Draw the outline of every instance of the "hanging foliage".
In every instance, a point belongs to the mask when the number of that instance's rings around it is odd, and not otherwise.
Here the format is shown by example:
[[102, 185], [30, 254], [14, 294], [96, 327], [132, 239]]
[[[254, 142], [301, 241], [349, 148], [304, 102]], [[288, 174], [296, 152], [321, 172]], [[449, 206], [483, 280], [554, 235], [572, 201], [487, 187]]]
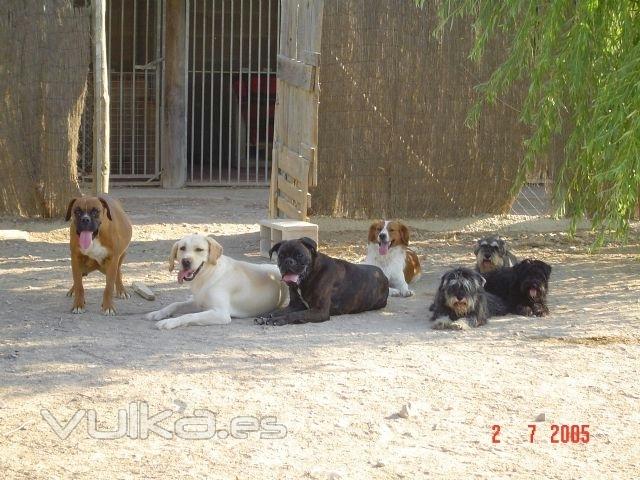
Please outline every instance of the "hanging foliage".
[[[476, 87], [481, 97], [468, 114], [467, 124], [477, 123], [484, 104], [493, 104], [517, 82], [527, 82], [528, 88], [522, 108], [521, 121], [532, 128], [525, 145], [526, 152], [515, 189], [520, 187], [537, 159], [545, 155], [555, 139], [560, 138], [565, 142], [564, 156], [555, 175], [554, 201], [558, 214], [571, 216], [574, 229], [577, 221], [587, 216], [598, 233], [600, 243], [609, 233], [621, 238], [627, 234], [630, 220], [637, 211], [640, 197], [640, 3], [636, 0], [551, 0], [535, 2], [528, 0], [442, 0], [439, 4], [439, 24], [435, 31], [438, 36], [457, 19], [472, 22], [475, 40], [469, 56], [476, 61], [483, 59], [489, 40], [498, 35], [507, 38], [508, 49], [505, 59], [492, 74], [487, 82]], [[421, 7], [425, 0], [414, 0]]]

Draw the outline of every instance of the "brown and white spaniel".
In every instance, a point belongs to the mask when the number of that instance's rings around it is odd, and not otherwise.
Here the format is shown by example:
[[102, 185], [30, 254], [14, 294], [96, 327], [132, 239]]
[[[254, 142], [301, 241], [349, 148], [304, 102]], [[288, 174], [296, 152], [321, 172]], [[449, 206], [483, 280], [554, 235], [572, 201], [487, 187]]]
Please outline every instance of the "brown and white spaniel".
[[409, 240], [409, 229], [399, 221], [390, 221], [380, 220], [373, 223], [369, 229], [367, 255], [363, 263], [377, 266], [382, 269], [389, 280], [390, 286], [389, 295], [407, 297], [413, 295], [413, 291], [409, 289], [409, 285], [417, 280], [420, 276], [421, 270], [419, 260], [415, 252], [408, 248]]

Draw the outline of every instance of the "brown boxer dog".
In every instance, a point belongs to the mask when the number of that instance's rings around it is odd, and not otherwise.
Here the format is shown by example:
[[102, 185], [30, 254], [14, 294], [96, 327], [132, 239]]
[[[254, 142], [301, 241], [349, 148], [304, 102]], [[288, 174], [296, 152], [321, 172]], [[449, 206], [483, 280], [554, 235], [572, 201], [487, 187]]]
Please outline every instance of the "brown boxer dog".
[[103, 315], [116, 315], [113, 298], [114, 288], [118, 298], [129, 298], [122, 281], [121, 266], [132, 235], [132, 227], [129, 219], [118, 201], [105, 195], [97, 197], [77, 197], [70, 201], [65, 218], [68, 221], [73, 218], [70, 228], [70, 243], [73, 281], [73, 285], [66, 296], [74, 296], [72, 313], [78, 314], [85, 312], [85, 300], [82, 278], [96, 269], [106, 275], [106, 286], [103, 294], [102, 311]]
[[290, 301], [288, 307], [255, 320], [256, 324], [273, 325], [283, 325], [293, 323], [322, 322], [329, 320], [330, 316], [363, 312], [382, 308], [386, 306], [389, 292], [389, 283], [381, 268], [371, 265], [353, 264], [343, 260], [333, 258], [318, 252], [316, 242], [307, 236], [300, 239], [280, 242], [274, 245], [269, 252], [270, 256], [276, 251], [278, 255], [278, 266], [284, 282], [288, 284], [290, 292]]

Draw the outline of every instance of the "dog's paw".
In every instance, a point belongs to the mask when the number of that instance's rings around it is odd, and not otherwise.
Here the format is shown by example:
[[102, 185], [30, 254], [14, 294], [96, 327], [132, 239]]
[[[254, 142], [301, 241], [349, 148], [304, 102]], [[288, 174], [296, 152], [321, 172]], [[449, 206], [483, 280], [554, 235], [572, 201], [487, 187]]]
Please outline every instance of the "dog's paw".
[[112, 306], [108, 306], [110, 307], [106, 307], [102, 308], [102, 314], [105, 316], [114, 316], [116, 315], [116, 311], [114, 307]]
[[164, 320], [158, 321], [155, 325], [155, 327], [160, 330], [168, 330], [173, 329], [179, 326], [180, 324], [179, 320], [175, 318], [169, 318]]
[[534, 314], [533, 310], [530, 306], [526, 305], [520, 305], [516, 307], [516, 313], [523, 316], [533, 316]]
[[117, 298], [124, 299], [129, 299], [130, 297], [130, 295], [126, 289], [124, 289], [122, 290], [117, 292], [116, 294]]
[[268, 324], [274, 326], [281, 326], [289, 324], [289, 322], [285, 316], [280, 317], [272, 318], [271, 317]]
[[164, 315], [162, 310], [157, 310], [159, 311], [154, 311], [149, 313], [144, 316], [145, 319], [151, 321], [158, 321], [168, 317]]
[[264, 316], [256, 317], [254, 320], [254, 324], [259, 325], [275, 325], [273, 324], [274, 318], [270, 315], [266, 315]]
[[469, 327], [465, 322], [452, 321], [447, 318], [437, 318], [434, 322], [431, 329], [438, 330], [462, 330]]
[[469, 321], [470, 326], [475, 327], [480, 327], [486, 325], [487, 325], [487, 319], [475, 319], [471, 321]]
[[283, 325], [287, 323], [283, 317], [272, 317], [271, 315], [265, 316], [255, 318], [253, 322], [257, 325], [278, 326]]
[[549, 311], [548, 308], [544, 307], [538, 307], [540, 308], [535, 308], [533, 312], [534, 312], [535, 316], [542, 317], [548, 316], [549, 315]]
[[476, 328], [487, 324], [487, 319], [478, 318], [478, 317], [473, 316], [467, 318], [467, 323], [469, 327]]
[[409, 297], [413, 295], [414, 295], [414, 291], [411, 290], [407, 288], [408, 289], [398, 289], [391, 287], [389, 289], [389, 296], [396, 297]]
[[76, 314], [81, 314], [85, 312], [85, 310], [84, 306], [74, 306], [71, 311], [71, 313]]

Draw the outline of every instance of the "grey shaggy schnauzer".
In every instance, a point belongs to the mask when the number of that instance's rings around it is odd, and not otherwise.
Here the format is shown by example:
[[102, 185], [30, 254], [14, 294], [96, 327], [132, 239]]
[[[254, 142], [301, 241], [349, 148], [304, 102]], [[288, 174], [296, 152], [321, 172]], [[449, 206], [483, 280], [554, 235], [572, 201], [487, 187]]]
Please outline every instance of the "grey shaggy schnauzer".
[[517, 263], [517, 259], [507, 248], [505, 240], [498, 236], [493, 235], [482, 238], [478, 240], [474, 251], [476, 258], [476, 270], [483, 274], [505, 267], [512, 267]]
[[442, 317], [449, 317], [438, 321], [432, 328], [437, 329], [461, 329], [465, 327], [458, 323], [452, 323], [459, 319], [466, 317], [470, 326], [478, 327], [487, 323], [487, 319], [491, 316], [507, 314], [507, 308], [500, 298], [484, 291], [485, 280], [479, 273], [467, 268], [457, 268], [447, 272], [443, 275], [433, 303], [430, 307], [432, 314], [431, 321], [435, 321]]

